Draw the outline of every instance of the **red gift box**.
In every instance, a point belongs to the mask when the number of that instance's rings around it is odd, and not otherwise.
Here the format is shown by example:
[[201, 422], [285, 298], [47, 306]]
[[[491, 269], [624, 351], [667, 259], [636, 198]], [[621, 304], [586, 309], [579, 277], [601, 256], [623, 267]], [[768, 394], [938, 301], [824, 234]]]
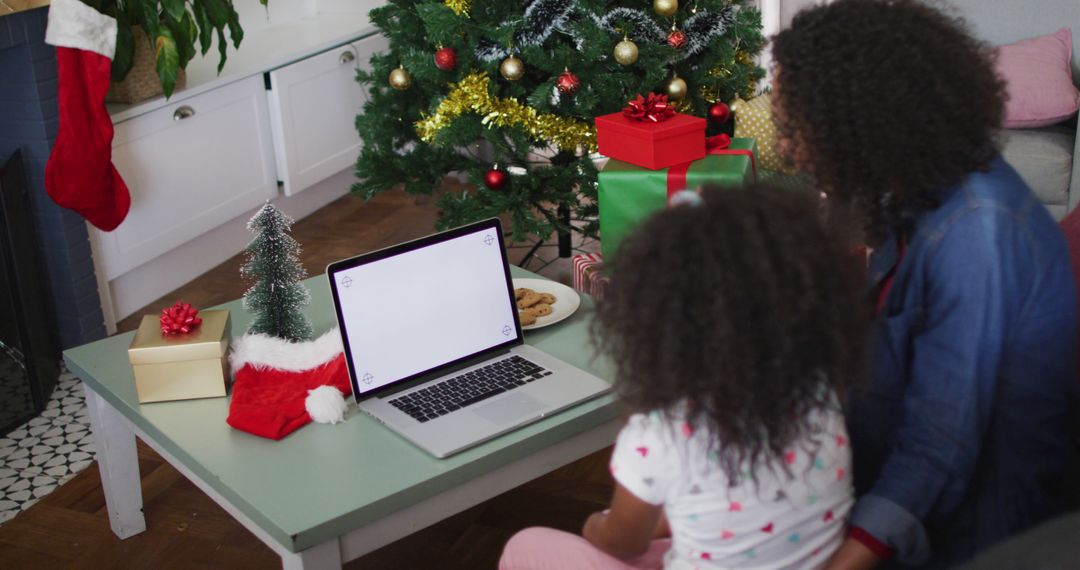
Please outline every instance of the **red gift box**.
[[611, 279], [603, 273], [603, 259], [601, 253], [576, 254], [572, 259], [574, 288], [579, 291], [590, 295], [596, 299], [603, 298], [604, 292]]
[[705, 141], [706, 119], [680, 114], [676, 114], [665, 120], [659, 122], [631, 120], [621, 112], [596, 117], [597, 139], [600, 154], [645, 168], [656, 170], [701, 159], [706, 155]]

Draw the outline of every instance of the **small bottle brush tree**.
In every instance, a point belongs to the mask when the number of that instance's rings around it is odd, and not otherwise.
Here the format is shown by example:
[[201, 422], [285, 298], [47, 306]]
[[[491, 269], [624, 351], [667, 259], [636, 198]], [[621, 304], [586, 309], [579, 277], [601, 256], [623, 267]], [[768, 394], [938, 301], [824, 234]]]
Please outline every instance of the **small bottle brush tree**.
[[312, 335], [311, 326], [300, 309], [311, 301], [309, 292], [299, 281], [307, 277], [307, 272], [299, 262], [300, 245], [288, 235], [294, 220], [267, 202], [249, 221], [247, 228], [256, 235], [246, 248], [247, 261], [241, 268], [241, 275], [246, 279], [255, 279], [255, 284], [244, 294], [243, 307], [256, 316], [248, 332], [268, 335], [293, 341], [308, 340]]

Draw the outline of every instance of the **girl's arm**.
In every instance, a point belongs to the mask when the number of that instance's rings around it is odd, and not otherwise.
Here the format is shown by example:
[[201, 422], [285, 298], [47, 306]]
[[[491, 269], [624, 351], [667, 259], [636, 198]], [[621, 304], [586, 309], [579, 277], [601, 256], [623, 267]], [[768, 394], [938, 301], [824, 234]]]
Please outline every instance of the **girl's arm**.
[[656, 525], [652, 538], [656, 539], [671, 538], [671, 530], [665, 512], [661, 510], [659, 519]]
[[652, 505], [636, 497], [617, 482], [609, 511], [593, 513], [587, 520], [582, 532], [585, 539], [604, 552], [618, 559], [627, 560], [637, 557], [646, 552], [652, 539], [667, 527], [661, 505]]

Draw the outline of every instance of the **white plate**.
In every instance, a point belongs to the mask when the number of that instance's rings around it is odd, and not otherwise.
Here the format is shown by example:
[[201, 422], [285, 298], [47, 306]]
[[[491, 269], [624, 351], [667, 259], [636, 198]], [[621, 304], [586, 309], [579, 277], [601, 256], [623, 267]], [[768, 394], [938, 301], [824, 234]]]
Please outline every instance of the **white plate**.
[[554, 281], [543, 279], [518, 278], [513, 280], [513, 288], [528, 288], [540, 293], [548, 293], [555, 296], [556, 300], [552, 307], [552, 313], [538, 318], [534, 325], [522, 326], [522, 330], [531, 330], [541, 328], [561, 321], [572, 315], [578, 308], [580, 304], [580, 298], [578, 293], [570, 287]]

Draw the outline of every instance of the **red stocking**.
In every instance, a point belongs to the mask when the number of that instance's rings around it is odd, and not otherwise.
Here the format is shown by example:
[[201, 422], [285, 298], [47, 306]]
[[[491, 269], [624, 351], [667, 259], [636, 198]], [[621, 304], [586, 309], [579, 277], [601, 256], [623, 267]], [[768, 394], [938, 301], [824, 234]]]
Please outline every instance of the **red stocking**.
[[109, 84], [111, 59], [115, 49], [116, 21], [97, 12], [77, 0], [58, 0], [51, 3], [46, 42], [57, 47], [59, 125], [56, 140], [46, 167], [46, 191], [58, 205], [74, 210], [100, 229], [110, 231], [116, 228], [126, 216], [130, 206], [130, 195], [127, 187], [111, 161], [113, 129], [104, 101]]

